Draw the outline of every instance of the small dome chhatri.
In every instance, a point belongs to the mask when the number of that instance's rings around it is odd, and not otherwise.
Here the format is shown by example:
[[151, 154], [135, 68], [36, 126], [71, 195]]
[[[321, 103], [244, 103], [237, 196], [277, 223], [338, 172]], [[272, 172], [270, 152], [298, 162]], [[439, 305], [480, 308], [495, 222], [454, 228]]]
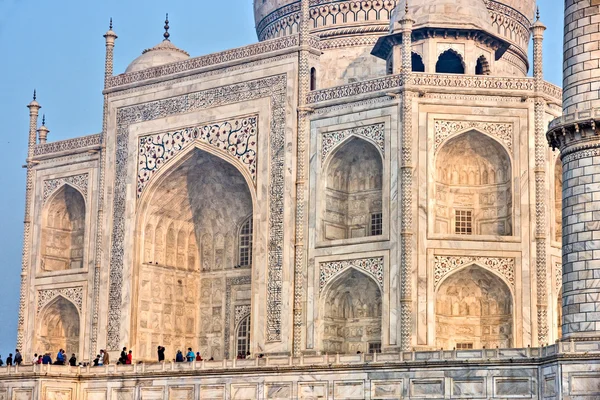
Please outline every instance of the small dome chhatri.
[[127, 68], [125, 72], [128, 73], [142, 70], [188, 59], [190, 57], [188, 53], [172, 44], [170, 40], [168, 15], [167, 13], [164, 27], [165, 31], [164, 35], [164, 40], [152, 48], [147, 49], [142, 52], [142, 55], [135, 59]]

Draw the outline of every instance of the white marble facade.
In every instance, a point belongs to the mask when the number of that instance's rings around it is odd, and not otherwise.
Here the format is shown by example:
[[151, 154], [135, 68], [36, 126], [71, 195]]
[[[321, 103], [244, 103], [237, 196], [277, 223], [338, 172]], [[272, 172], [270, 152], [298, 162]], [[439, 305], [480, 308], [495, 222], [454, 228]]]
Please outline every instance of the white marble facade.
[[[187, 58], [171, 44], [154, 47], [126, 73], [112, 76], [112, 46], [107, 46], [108, 66], [105, 91], [105, 125], [102, 134], [59, 142], [33, 143], [28, 185], [30, 222], [26, 227], [20, 343], [25, 354], [62, 347], [88, 360], [104, 348], [114, 353], [127, 345], [139, 360], [154, 360], [157, 345], [167, 346], [167, 358], [188, 347], [216, 360], [231, 359], [246, 348], [254, 355], [305, 355], [540, 346], [560, 339], [560, 189], [560, 162], [542, 139], [547, 123], [560, 114], [560, 88], [526, 76], [529, 33], [534, 2], [479, 1], [476, 11], [457, 7], [463, 23], [444, 19], [426, 0], [409, 5], [413, 26], [406, 29], [403, 1], [385, 0], [383, 9], [352, 11], [361, 28], [351, 32], [329, 13], [343, 2], [325, 1], [320, 16], [311, 5], [309, 34], [298, 34], [298, 25], [272, 25], [272, 19], [303, 12], [299, 2], [272, 0], [255, 3], [260, 43], [203, 57]], [[499, 15], [513, 22], [514, 32], [501, 25]], [[248, 335], [239, 331], [249, 323]]]

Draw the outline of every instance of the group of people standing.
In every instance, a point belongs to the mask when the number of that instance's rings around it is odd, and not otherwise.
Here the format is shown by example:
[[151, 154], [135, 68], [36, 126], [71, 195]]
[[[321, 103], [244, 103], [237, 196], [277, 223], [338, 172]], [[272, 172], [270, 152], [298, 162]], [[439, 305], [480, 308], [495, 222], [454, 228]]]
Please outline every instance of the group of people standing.
[[[100, 352], [93, 361], [93, 366], [101, 366], [110, 364], [110, 360], [109, 353], [102, 349], [101, 348]], [[127, 351], [127, 347], [123, 347], [122, 351], [118, 360], [117, 364], [132, 364], [132, 350]]]
[[[67, 362], [71, 366], [77, 366], [77, 358], [73, 352], [71, 356], [67, 361], [67, 355], [64, 349], [59, 349], [55, 361], [52, 360], [51, 353], [39, 354], [35, 353], [32, 359], [32, 364], [41, 364], [46, 365], [50, 364], [57, 365], [66, 365]], [[14, 358], [12, 353], [9, 353], [9, 355], [6, 359], [6, 366], [19, 365], [23, 364], [23, 359], [19, 349], [16, 348]], [[0, 354], [0, 366], [5, 365]]]
[[[202, 361], [203, 359], [201, 356], [200, 352], [193, 353], [192, 348], [188, 348], [188, 351], [185, 356], [181, 350], [177, 350], [176, 356], [174, 360], [176, 362], [185, 362]], [[157, 353], [159, 362], [164, 362], [165, 358], [165, 346], [158, 346]], [[213, 361], [214, 359], [212, 356], [208, 361]]]

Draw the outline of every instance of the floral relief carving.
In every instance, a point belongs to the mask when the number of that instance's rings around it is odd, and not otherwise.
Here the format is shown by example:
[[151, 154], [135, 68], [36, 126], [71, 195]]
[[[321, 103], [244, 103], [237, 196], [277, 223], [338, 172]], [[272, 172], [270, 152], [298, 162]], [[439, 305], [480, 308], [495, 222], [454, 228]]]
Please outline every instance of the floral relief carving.
[[323, 133], [321, 143], [321, 150], [322, 160], [325, 160], [329, 152], [338, 144], [348, 137], [353, 135], [365, 137], [371, 139], [384, 153], [385, 147], [385, 123], [378, 123], [371, 125], [358, 127], [332, 132]]
[[436, 120], [435, 119], [434, 128], [435, 133], [434, 138], [434, 151], [437, 151], [446, 138], [456, 133], [472, 129], [477, 129], [499, 139], [502, 143], [506, 145], [508, 149], [512, 151], [513, 143], [513, 123], [500, 123], [473, 121]]
[[562, 274], [562, 265], [560, 262], [556, 262], [555, 265], [554, 271], [555, 277], [555, 289], [557, 294], [561, 292], [562, 288], [563, 279]]
[[258, 130], [258, 116], [254, 115], [230, 120], [186, 128], [172, 132], [168, 132], [139, 137], [139, 153], [137, 187], [137, 193], [138, 199], [151, 177], [174, 156], [193, 142], [198, 141], [209, 144], [237, 159], [245, 166], [256, 183], [257, 134]]
[[68, 184], [80, 190], [85, 198], [87, 198], [89, 174], [85, 173], [81, 174], [53, 179], [45, 180], [43, 184], [43, 199], [42, 203], [45, 204], [49, 197], [60, 187], [65, 184]]
[[83, 287], [71, 287], [73, 288], [50, 289], [38, 290], [37, 303], [37, 314], [48, 304], [57, 297], [61, 296], [71, 301], [75, 305], [79, 312], [83, 311], [82, 310], [83, 294]]
[[241, 320], [245, 317], [250, 314], [251, 310], [251, 306], [249, 305], [238, 305], [235, 307], [235, 311], [234, 326], [237, 326]]
[[472, 264], [476, 264], [480, 266], [496, 272], [503, 277], [504, 277], [513, 289], [515, 284], [515, 258], [484, 257], [472, 257], [450, 256], [434, 256], [434, 285], [437, 289], [438, 284], [449, 274], [456, 269]]
[[319, 290], [321, 291], [331, 279], [338, 275], [340, 272], [349, 268], [354, 268], [365, 271], [375, 279], [381, 287], [383, 287], [384, 263], [383, 255], [379, 257], [367, 258], [348, 260], [328, 262], [319, 263]]

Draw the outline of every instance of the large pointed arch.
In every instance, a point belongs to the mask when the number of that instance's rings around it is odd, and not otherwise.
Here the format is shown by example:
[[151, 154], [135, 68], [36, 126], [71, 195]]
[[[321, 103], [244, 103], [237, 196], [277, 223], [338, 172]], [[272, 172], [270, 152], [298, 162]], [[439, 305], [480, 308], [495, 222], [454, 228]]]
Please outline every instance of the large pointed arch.
[[346, 269], [335, 277], [325, 288], [320, 299], [320, 320], [318, 324], [321, 340], [321, 347], [323, 352], [346, 353], [380, 351], [382, 342], [382, 291], [377, 281], [370, 274], [352, 267]]
[[84, 264], [86, 207], [85, 198], [79, 189], [66, 183], [52, 193], [45, 204], [42, 216], [41, 249], [41, 271], [60, 271], [83, 268]]
[[[255, 212], [255, 196], [252, 178], [236, 162], [202, 143], [197, 143], [175, 157], [152, 178], [140, 199], [137, 215], [139, 231], [150, 221], [164, 228], [165, 257], [163, 263], [157, 262], [150, 264], [143, 262], [143, 255], [139, 247], [144, 240], [138, 239], [137, 261], [134, 267], [135, 291], [133, 307], [143, 311], [138, 317], [133, 311], [132, 330], [137, 353], [141, 359], [152, 359], [157, 342], [168, 343], [171, 349], [192, 347], [205, 349], [216, 358], [223, 356], [224, 328], [221, 315], [226, 312], [225, 281], [230, 276], [244, 276], [250, 278], [252, 272], [249, 268], [244, 270], [224, 265], [229, 260], [225, 250], [231, 247], [224, 241], [235, 236], [239, 229], [239, 222]], [[198, 296], [201, 287], [207, 287], [210, 292], [208, 296]], [[152, 287], [151, 291], [136, 290], [137, 287]]]
[[81, 317], [77, 308], [71, 301], [62, 295], [58, 295], [53, 299], [42, 309], [38, 315], [35, 350], [39, 352], [55, 352], [62, 348], [69, 354], [73, 353], [80, 354], [81, 322], [80, 324]]
[[470, 129], [447, 138], [438, 149], [434, 159], [434, 195], [435, 205], [432, 213], [435, 233], [465, 235], [483, 235], [512, 236], [513, 216], [512, 159], [505, 146], [494, 138], [477, 130]]
[[321, 202], [319, 223], [321, 240], [334, 240], [383, 235], [383, 210], [382, 206], [383, 192], [383, 155], [378, 145], [369, 138], [355, 135], [351, 135], [332, 149], [328, 157], [323, 164], [324, 178], [323, 194], [324, 198]]
[[512, 346], [514, 340], [513, 333], [514, 320], [513, 313], [514, 304], [512, 291], [500, 277], [477, 264], [471, 264], [452, 273], [437, 287], [435, 308], [436, 312], [436, 347], [448, 349], [491, 348], [499, 347], [504, 348]]

